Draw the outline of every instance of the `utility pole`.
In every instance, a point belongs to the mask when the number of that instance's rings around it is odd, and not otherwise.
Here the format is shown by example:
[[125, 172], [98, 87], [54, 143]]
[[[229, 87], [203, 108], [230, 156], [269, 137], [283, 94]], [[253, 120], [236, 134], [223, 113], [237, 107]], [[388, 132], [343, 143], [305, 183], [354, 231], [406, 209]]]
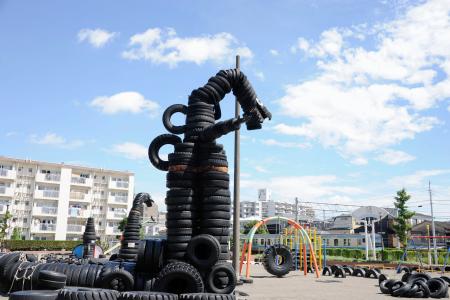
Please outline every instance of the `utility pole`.
[[298, 215], [298, 197], [296, 197], [295, 200], [295, 221], [298, 222], [299, 222]]
[[[240, 130], [236, 130], [234, 138], [234, 196], [233, 203], [234, 207], [233, 224], [233, 238], [234, 242], [233, 247], [233, 266], [236, 273], [239, 279], [240, 245]], [[235, 118], [238, 119], [240, 114], [240, 105], [236, 96], [235, 105]], [[236, 68], [239, 73], [240, 67], [240, 57], [238, 54], [236, 57]]]
[[367, 220], [365, 219], [362, 221], [364, 222], [365, 238], [365, 253], [366, 261], [368, 261], [369, 257], [369, 237], [367, 227]]
[[429, 193], [430, 205], [431, 210], [432, 226], [433, 244], [434, 252], [434, 263], [437, 264], [438, 264], [438, 260], [437, 249], [436, 240], [435, 235], [436, 237], [435, 226], [434, 215], [432, 197], [431, 183], [429, 180], [429, 190], [428, 188]]
[[373, 250], [372, 254], [373, 254], [372, 256], [373, 260], [376, 260], [376, 243], [375, 228], [375, 224], [376, 220], [374, 218], [372, 221], [372, 240]]

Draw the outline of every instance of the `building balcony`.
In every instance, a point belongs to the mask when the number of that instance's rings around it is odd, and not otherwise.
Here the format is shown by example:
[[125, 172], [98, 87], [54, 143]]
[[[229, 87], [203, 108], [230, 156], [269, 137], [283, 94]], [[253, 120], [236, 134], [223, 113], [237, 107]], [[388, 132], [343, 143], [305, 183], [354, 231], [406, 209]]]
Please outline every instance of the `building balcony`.
[[127, 181], [114, 181], [110, 179], [109, 184], [109, 188], [111, 189], [128, 190], [129, 186], [129, 182]]
[[93, 183], [93, 181], [91, 178], [77, 177], [73, 176], [71, 179], [71, 185], [87, 187], [91, 187]]
[[14, 193], [13, 188], [9, 187], [1, 186], [0, 189], [0, 196], [7, 197], [13, 197], [14, 195]]
[[46, 224], [40, 223], [42, 224], [35, 225], [31, 227], [31, 232], [48, 233], [55, 233], [56, 229], [56, 224]]
[[90, 210], [79, 208], [74, 208], [69, 207], [68, 213], [68, 217], [73, 218], [80, 218], [84, 219], [90, 217], [91, 213]]
[[121, 220], [126, 217], [127, 217], [127, 213], [126, 211], [120, 212], [122, 211], [108, 211], [107, 214], [107, 219], [110, 219]]
[[92, 198], [91, 194], [87, 194], [83, 192], [79, 192], [71, 191], [70, 194], [70, 201], [82, 202], [86, 202], [90, 203]]
[[59, 184], [61, 178], [60, 174], [49, 174], [37, 173], [36, 175], [36, 179], [34, 179], [38, 182], [52, 183], [56, 183]]
[[49, 190], [36, 190], [34, 194], [34, 198], [41, 199], [45, 199], [58, 200], [59, 196], [59, 191]]
[[114, 227], [107, 226], [105, 230], [105, 234], [108, 235], [119, 235], [123, 233], [119, 230], [118, 226], [112, 226]]
[[85, 226], [84, 225], [74, 224], [68, 224], [67, 227], [67, 233], [74, 234], [83, 234], [85, 230]]
[[32, 211], [33, 216], [34, 215], [45, 216], [56, 216], [57, 214], [57, 207], [34, 207]]
[[0, 170], [0, 178], [3, 179], [14, 180], [16, 177], [16, 172], [15, 170], [1, 169]]
[[128, 196], [113, 196], [109, 195], [108, 198], [108, 203], [110, 204], [114, 204], [127, 205], [128, 203]]

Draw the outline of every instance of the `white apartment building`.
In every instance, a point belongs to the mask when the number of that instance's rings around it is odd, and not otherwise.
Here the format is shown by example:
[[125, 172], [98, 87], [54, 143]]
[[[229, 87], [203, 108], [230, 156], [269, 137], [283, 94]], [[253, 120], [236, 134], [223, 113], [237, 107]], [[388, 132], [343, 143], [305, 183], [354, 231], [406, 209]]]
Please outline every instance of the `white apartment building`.
[[295, 203], [274, 201], [271, 197], [271, 192], [267, 189], [258, 189], [258, 201], [241, 201], [240, 206], [240, 214], [241, 218], [250, 218], [255, 217], [260, 219], [275, 216], [281, 216], [290, 218], [294, 219], [296, 215], [296, 209], [298, 210], [297, 215], [300, 220], [311, 222], [314, 219], [315, 215], [313, 208], [309, 206], [300, 204], [296, 207]]
[[24, 238], [38, 240], [67, 240], [80, 239], [85, 227], [86, 219], [91, 216], [95, 218], [96, 229], [98, 234], [106, 241], [115, 239], [119, 235], [118, 224], [128, 213], [132, 204], [134, 193], [134, 173], [70, 165], [62, 163], [52, 163], [11, 158], [0, 156], [0, 216], [4, 214], [7, 210], [12, 213], [8, 234], [10, 236], [14, 228], [19, 227]]

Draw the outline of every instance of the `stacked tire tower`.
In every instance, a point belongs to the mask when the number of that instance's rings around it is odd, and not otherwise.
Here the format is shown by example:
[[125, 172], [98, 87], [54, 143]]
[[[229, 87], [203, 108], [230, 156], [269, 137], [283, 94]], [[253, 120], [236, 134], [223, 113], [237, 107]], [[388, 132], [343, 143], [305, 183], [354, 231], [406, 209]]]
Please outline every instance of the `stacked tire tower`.
[[121, 241], [121, 246], [118, 254], [118, 258], [123, 260], [130, 261], [135, 261], [137, 258], [139, 250], [140, 236], [141, 224], [143, 216], [143, 206], [144, 202], [148, 207], [152, 205], [153, 201], [148, 194], [144, 193], [140, 193], [135, 196], [132, 207], [128, 216], [126, 225], [123, 233], [123, 237]]
[[[167, 264], [156, 278], [155, 285], [156, 290], [180, 293], [187, 291], [172, 289], [180, 284], [166, 279], [177, 273], [191, 273], [190, 292], [202, 292], [205, 288], [208, 292], [225, 294], [233, 292], [236, 282], [235, 270], [226, 261], [230, 259], [228, 245], [230, 238], [231, 201], [229, 185], [228, 164], [223, 145], [216, 143], [216, 139], [228, 133], [239, 129], [241, 124], [245, 122], [248, 130], [259, 129], [266, 118], [271, 118], [271, 114], [260, 102], [245, 75], [237, 69], [219, 71], [206, 85], [193, 91], [189, 97], [188, 105], [176, 104], [167, 108], [163, 115], [163, 125], [172, 134], [164, 134], [155, 138], [149, 146], [149, 158], [154, 167], [167, 172], [167, 193], [166, 197], [167, 213], [167, 244], [165, 256], [168, 260]], [[215, 123], [221, 116], [220, 102], [231, 90], [244, 110], [243, 118], [235, 119]], [[174, 146], [174, 153], [168, 154], [168, 161], [162, 160], [159, 156], [160, 147], [170, 144]], [[170, 120], [174, 113], [183, 113], [186, 117], [185, 125], [174, 126]], [[183, 141], [178, 135], [184, 134]]]
[[96, 233], [95, 229], [94, 218], [90, 217], [87, 220], [85, 230], [83, 234], [83, 243], [84, 247], [83, 254], [83, 258], [90, 258], [94, 257], [94, 253], [96, 238]]

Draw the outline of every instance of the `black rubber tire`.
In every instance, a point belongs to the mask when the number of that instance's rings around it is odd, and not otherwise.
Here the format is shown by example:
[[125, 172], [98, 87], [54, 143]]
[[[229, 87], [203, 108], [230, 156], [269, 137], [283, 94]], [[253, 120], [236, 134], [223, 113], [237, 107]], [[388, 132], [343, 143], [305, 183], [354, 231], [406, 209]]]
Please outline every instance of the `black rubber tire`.
[[171, 243], [170, 240], [169, 241], [166, 245], [166, 249], [171, 252], [187, 251], [186, 250], [188, 246], [188, 243]]
[[332, 275], [332, 271], [330, 267], [329, 266], [325, 266], [323, 269], [322, 274], [324, 276], [330, 276]]
[[64, 288], [66, 284], [65, 282], [54, 281], [46, 280], [39, 280], [38, 287], [43, 290], [58, 290]]
[[193, 186], [194, 184], [193, 180], [170, 180], [166, 181], [166, 187], [169, 188], [188, 188]]
[[172, 205], [190, 205], [193, 203], [194, 199], [191, 197], [167, 197], [165, 200], [165, 204], [169, 206]]
[[175, 236], [179, 235], [183, 236], [188, 235], [192, 235], [193, 231], [193, 228], [191, 227], [184, 227], [186, 228], [180, 227], [176, 227], [174, 228], [167, 228], [167, 235], [170, 236]]
[[179, 295], [179, 299], [182, 300], [234, 300], [236, 299], [235, 295], [231, 294], [224, 294], [204, 293], [192, 293], [190, 294], [183, 294]]
[[158, 169], [163, 171], [167, 171], [169, 167], [169, 162], [162, 160], [159, 156], [159, 151], [162, 146], [170, 144], [171, 145], [175, 145], [182, 142], [180, 137], [172, 134], [164, 134], [155, 138], [151, 143], [148, 149], [148, 154], [150, 162]]
[[366, 275], [365, 270], [364, 270], [361, 268], [357, 268], [355, 269], [354, 270], [352, 276], [361, 277], [365, 277]]
[[433, 278], [429, 280], [428, 279], [427, 285], [430, 291], [430, 297], [433, 298], [445, 298], [448, 292], [448, 285], [446, 282], [439, 278]]
[[225, 181], [229, 182], [230, 178], [229, 174], [224, 172], [212, 171], [206, 171], [208, 172], [201, 173], [200, 178], [203, 180], [218, 180]]
[[342, 268], [346, 275], [347, 275], [351, 276], [353, 272], [353, 269], [351, 267], [346, 266], [342, 267]]
[[215, 188], [205, 187], [207, 188], [203, 188], [201, 193], [203, 197], [215, 196], [230, 197], [231, 195], [231, 194], [229, 189], [225, 189]]
[[186, 125], [177, 126], [173, 125], [170, 120], [173, 114], [178, 113], [183, 113], [185, 116], [187, 113], [187, 106], [180, 104], [176, 104], [169, 106], [164, 112], [162, 118], [163, 124], [166, 129], [171, 133], [176, 134], [180, 134], [184, 133], [186, 129]]
[[128, 291], [120, 294], [120, 295], [117, 300], [178, 300], [178, 295], [169, 293], [158, 292], [144, 291]]
[[401, 278], [401, 281], [406, 282], [408, 282], [409, 277], [413, 274], [407, 272], [403, 274]]
[[230, 233], [230, 231], [228, 227], [218, 227], [220, 228], [212, 227], [202, 227], [200, 231], [201, 233], [210, 234], [214, 236], [219, 235], [224, 236], [228, 236]]
[[134, 279], [131, 273], [123, 269], [113, 269], [113, 270], [105, 272], [102, 276], [100, 281], [100, 285], [102, 288], [111, 289], [119, 291], [129, 291], [133, 289], [134, 285]]
[[420, 280], [416, 282], [413, 283], [419, 286], [419, 292], [418, 292], [414, 295], [417, 299], [417, 297], [424, 298], [429, 298], [431, 293], [426, 282]]
[[166, 215], [166, 219], [169, 220], [191, 219], [194, 219], [198, 217], [198, 214], [194, 212], [190, 211], [168, 211]]
[[219, 242], [214, 236], [206, 234], [201, 234], [192, 238], [187, 247], [186, 252], [186, 256], [190, 261], [193, 265], [202, 270], [209, 268], [217, 263], [221, 251]]
[[448, 285], [450, 285], [450, 277], [446, 276], [441, 276], [440, 278], [446, 282], [447, 282]]
[[230, 226], [230, 220], [216, 219], [203, 219], [201, 220], [200, 221], [200, 226], [203, 227], [222, 227], [229, 228]]
[[366, 275], [367, 278], [379, 279], [377, 278], [381, 275], [380, 274], [377, 270], [374, 269], [371, 269]]
[[58, 296], [58, 300], [117, 300], [120, 294], [117, 290], [103, 289], [96, 288], [76, 287], [69, 287], [60, 290]]
[[166, 220], [166, 227], [169, 228], [186, 228], [193, 227], [193, 220]]
[[395, 297], [402, 297], [402, 296], [407, 294], [411, 290], [412, 286], [411, 284], [402, 282], [400, 280], [401, 284], [402, 285], [395, 289], [394, 288], [391, 288], [392, 292], [391, 295]]
[[[237, 282], [236, 273], [233, 267], [228, 263], [220, 263], [213, 266], [208, 273], [205, 282], [207, 291], [218, 294], [229, 294], [233, 292], [236, 286]], [[229, 280], [225, 284], [217, 279], [223, 278], [221, 277], [225, 277]]]
[[[274, 245], [269, 247], [264, 251], [263, 260], [263, 265], [267, 272], [278, 277], [281, 277], [289, 273], [292, 268], [293, 261], [292, 259], [292, 255], [288, 247], [281, 245]], [[277, 265], [276, 259], [279, 255], [282, 259], [282, 263]]]
[[166, 194], [168, 198], [169, 197], [192, 197], [194, 194], [194, 190], [190, 188], [188, 189], [176, 189], [168, 190]]
[[379, 288], [380, 286], [380, 291], [384, 294], [390, 294], [390, 288], [396, 281], [397, 280], [389, 279], [380, 283]]
[[9, 299], [12, 300], [56, 300], [58, 297], [58, 291], [52, 290], [27, 290], [23, 291], [20, 291], [14, 292], [9, 295]]
[[[423, 273], [414, 273], [410, 275], [407, 280], [409, 282], [414, 281], [419, 278], [424, 278], [426, 282], [431, 279], [431, 276], [429, 274]], [[403, 278], [402, 279], [403, 281]]]
[[58, 282], [66, 282], [67, 278], [67, 275], [54, 271], [53, 271], [44, 270], [39, 272], [39, 280], [48, 280]]
[[384, 274], [380, 274], [378, 278], [378, 281], [380, 285], [381, 283], [382, 282], [389, 279], [389, 277], [388, 277]]
[[231, 216], [231, 212], [221, 211], [203, 211], [202, 214], [202, 218], [207, 219], [217, 219], [230, 220]]
[[204, 290], [204, 285], [201, 276], [195, 267], [187, 263], [181, 262], [173, 262], [166, 265], [157, 276], [154, 285], [154, 290], [157, 291], [172, 293], [176, 294], [193, 293], [202, 293]]
[[231, 198], [228, 196], [209, 196], [201, 198], [201, 202], [202, 204], [213, 205], [231, 205]]
[[218, 211], [231, 212], [231, 205], [229, 204], [202, 204], [201, 206], [201, 210], [204, 212], [214, 211]]
[[193, 180], [195, 177], [195, 173], [191, 172], [168, 172], [166, 176], [166, 180]]
[[190, 211], [194, 212], [197, 211], [197, 205], [191, 204], [176, 204], [172, 205], [167, 205], [167, 210], [168, 212], [183, 211]]
[[337, 278], [346, 278], [346, 275], [344, 270], [342, 269], [344, 268], [337, 268], [335, 272], [334, 273], [334, 277]]

